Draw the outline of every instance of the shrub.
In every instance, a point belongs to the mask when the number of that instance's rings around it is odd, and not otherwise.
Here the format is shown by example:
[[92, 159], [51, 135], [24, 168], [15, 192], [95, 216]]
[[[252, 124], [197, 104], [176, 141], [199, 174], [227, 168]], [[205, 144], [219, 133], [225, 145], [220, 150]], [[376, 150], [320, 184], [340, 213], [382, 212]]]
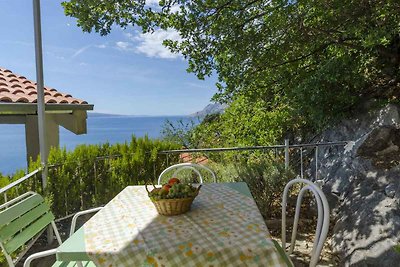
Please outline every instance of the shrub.
[[[158, 151], [163, 150], [176, 149], [180, 146], [173, 143], [156, 139], [138, 138], [133, 136], [130, 142], [112, 145], [108, 143], [95, 145], [79, 145], [73, 151], [68, 151], [64, 148], [51, 149], [48, 159], [49, 168], [47, 185], [45, 195], [52, 206], [52, 210], [58, 218], [75, 212], [84, 209], [105, 204], [109, 201], [124, 188], [129, 185], [143, 184], [147, 180], [156, 180], [156, 175], [168, 166], [164, 159], [157, 157]], [[30, 190], [41, 193], [40, 173], [35, 178], [24, 181], [21, 185], [10, 190], [7, 195], [11, 198], [23, 192]], [[23, 170], [10, 177], [0, 177], [0, 185], [3, 186], [24, 176]], [[40, 158], [35, 162], [31, 162], [28, 170], [32, 171], [40, 167]], [[169, 164], [177, 163], [178, 157], [169, 156]]]
[[279, 217], [281, 214], [281, 206], [282, 194], [285, 186], [289, 180], [294, 178], [294, 173], [290, 170], [285, 170], [284, 163], [270, 159], [253, 158], [247, 161], [243, 160], [237, 162], [223, 163], [213, 163], [209, 165], [216, 173], [218, 182], [237, 182], [242, 181], [247, 183], [260, 211], [264, 218]]

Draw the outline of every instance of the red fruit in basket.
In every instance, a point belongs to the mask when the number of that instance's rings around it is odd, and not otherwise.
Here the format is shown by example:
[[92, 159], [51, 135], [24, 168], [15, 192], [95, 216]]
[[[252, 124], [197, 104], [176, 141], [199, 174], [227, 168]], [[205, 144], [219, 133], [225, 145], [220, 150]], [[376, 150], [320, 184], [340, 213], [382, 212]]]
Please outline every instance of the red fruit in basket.
[[172, 186], [172, 185], [176, 183], [180, 183], [180, 180], [178, 178], [174, 177], [170, 179], [169, 178], [168, 184]]
[[168, 191], [164, 190], [166, 189], [161, 188], [159, 191], [159, 196], [163, 197], [168, 194]]
[[172, 186], [168, 184], [164, 184], [166, 185], [163, 185], [162, 189], [166, 191], [166, 192], [170, 192], [169, 191], [171, 187]]

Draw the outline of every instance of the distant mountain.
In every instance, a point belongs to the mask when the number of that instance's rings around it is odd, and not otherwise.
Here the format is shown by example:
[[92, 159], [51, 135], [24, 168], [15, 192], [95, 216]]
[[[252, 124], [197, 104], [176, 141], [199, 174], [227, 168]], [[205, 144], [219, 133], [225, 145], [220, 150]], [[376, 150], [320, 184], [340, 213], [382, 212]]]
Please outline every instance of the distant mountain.
[[223, 113], [227, 106], [226, 104], [214, 103], [210, 103], [212, 104], [209, 104], [202, 110], [194, 113], [190, 115], [190, 116], [203, 118], [208, 115], [213, 114], [218, 114]]

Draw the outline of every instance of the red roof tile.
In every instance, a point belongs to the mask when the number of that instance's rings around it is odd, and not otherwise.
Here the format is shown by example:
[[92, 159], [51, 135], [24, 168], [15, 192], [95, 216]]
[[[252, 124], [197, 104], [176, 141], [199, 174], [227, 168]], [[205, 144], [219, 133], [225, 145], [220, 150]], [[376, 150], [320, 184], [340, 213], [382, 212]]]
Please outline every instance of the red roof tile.
[[[0, 103], [37, 103], [37, 92], [36, 83], [27, 79], [23, 76], [18, 75], [7, 69], [0, 67]], [[57, 91], [56, 89], [48, 87], [44, 88], [45, 99], [45, 103], [66, 104], [88, 104], [87, 102], [79, 99], [74, 98], [69, 94], [65, 94]]]
[[181, 162], [186, 163], [196, 163], [202, 165], [206, 165], [208, 162], [209, 161], [207, 157], [206, 156], [202, 156], [192, 157], [194, 156], [190, 153], [188, 153], [184, 152], [186, 153], [181, 153], [179, 156]]

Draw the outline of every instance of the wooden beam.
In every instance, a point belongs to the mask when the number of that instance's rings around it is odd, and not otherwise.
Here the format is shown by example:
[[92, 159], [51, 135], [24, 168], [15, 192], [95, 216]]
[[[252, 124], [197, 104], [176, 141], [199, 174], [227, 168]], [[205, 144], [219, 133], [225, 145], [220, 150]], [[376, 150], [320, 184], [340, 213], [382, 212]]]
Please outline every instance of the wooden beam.
[[26, 120], [26, 116], [24, 115], [0, 115], [0, 124], [25, 124]]
[[[38, 126], [37, 119], [38, 121], [37, 115], [27, 115], [26, 118], [25, 128], [26, 142], [27, 161], [28, 163], [31, 157], [35, 161], [40, 152], [39, 147], [39, 139]], [[52, 147], [59, 147], [59, 127], [54, 118], [54, 115], [50, 115], [46, 114], [46, 141], [47, 139], [46, 146], [46, 152], [48, 153]]]
[[70, 131], [78, 135], [87, 133], [87, 111], [83, 110], [74, 110], [72, 114], [52, 114], [52, 115], [55, 119], [56, 123], [60, 125]]

